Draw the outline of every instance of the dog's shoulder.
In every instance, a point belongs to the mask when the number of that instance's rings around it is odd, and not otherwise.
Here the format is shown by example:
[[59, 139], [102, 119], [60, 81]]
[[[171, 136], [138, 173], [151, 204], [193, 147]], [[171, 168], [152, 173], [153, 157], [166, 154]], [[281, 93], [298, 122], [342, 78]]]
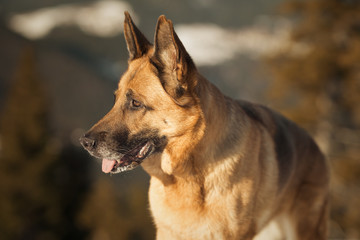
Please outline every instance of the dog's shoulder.
[[297, 165], [299, 160], [298, 158], [304, 153], [300, 152], [312, 152], [312, 154], [321, 154], [317, 146], [307, 132], [296, 124], [279, 113], [265, 106], [241, 100], [237, 100], [243, 112], [247, 117], [261, 125], [265, 128], [270, 135], [273, 141], [279, 169], [279, 184], [282, 185], [288, 180], [293, 170]]

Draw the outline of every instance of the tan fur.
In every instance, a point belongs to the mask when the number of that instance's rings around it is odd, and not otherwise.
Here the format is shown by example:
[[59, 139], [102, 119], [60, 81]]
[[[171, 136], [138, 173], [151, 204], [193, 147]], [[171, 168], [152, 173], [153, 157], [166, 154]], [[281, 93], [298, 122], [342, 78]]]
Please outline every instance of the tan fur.
[[[130, 137], [146, 129], [157, 129], [159, 136], [165, 136], [168, 142], [162, 151], [155, 152], [142, 162], [142, 166], [151, 177], [149, 193], [150, 207], [157, 230], [157, 239], [274, 239], [317, 240], [326, 239], [326, 230], [329, 176], [326, 161], [314, 142], [301, 128], [265, 107], [242, 101], [236, 101], [223, 95], [219, 90], [199, 74], [173, 29], [171, 21], [162, 16], [159, 18], [155, 36], [155, 46], [150, 45], [132, 22], [130, 16], [126, 13], [125, 34], [130, 54], [129, 67], [120, 80], [113, 109], [91, 129], [91, 133], [118, 129], [123, 124], [129, 129]], [[152, 110], [146, 111], [128, 111], [123, 107], [129, 90], [146, 106], [151, 106]]]

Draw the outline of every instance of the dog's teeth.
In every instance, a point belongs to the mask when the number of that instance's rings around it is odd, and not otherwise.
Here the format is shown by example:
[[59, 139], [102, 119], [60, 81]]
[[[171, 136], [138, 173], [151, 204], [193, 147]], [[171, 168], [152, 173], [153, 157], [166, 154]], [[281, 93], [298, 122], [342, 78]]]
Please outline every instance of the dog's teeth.
[[141, 149], [140, 154], [143, 156], [144, 155], [146, 150], [147, 150], [147, 145], [146, 145]]
[[147, 142], [146, 145], [141, 148], [141, 150], [140, 150], [138, 155], [136, 156], [139, 158], [145, 157], [144, 156], [148, 150], [150, 146], [149, 142], [148, 144]]

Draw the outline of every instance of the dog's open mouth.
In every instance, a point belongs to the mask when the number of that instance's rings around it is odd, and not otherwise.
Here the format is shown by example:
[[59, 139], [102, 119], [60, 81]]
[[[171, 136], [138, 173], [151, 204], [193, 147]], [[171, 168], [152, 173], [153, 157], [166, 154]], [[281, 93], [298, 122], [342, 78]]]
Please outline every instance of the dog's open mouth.
[[142, 163], [142, 161], [152, 153], [154, 149], [154, 143], [150, 140], [136, 147], [125, 154], [119, 159], [114, 160], [112, 159], [102, 159], [102, 171], [106, 173], [118, 173], [126, 171], [133, 169]]

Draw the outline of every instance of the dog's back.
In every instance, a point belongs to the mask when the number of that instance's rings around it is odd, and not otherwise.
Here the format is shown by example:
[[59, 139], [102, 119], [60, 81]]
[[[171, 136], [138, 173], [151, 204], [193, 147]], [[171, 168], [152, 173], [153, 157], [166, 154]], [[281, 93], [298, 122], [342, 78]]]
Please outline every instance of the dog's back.
[[241, 108], [253, 122], [266, 128], [273, 141], [276, 155], [276, 160], [278, 168], [277, 181], [276, 203], [273, 207], [274, 212], [272, 214], [273, 220], [268, 223], [265, 219], [268, 226], [261, 235], [257, 239], [269, 239], [269, 230], [274, 233], [285, 235], [287, 239], [326, 239], [326, 220], [328, 212], [328, 194], [329, 174], [327, 161], [312, 138], [301, 128], [281, 115], [266, 107], [243, 101], [238, 101]]

